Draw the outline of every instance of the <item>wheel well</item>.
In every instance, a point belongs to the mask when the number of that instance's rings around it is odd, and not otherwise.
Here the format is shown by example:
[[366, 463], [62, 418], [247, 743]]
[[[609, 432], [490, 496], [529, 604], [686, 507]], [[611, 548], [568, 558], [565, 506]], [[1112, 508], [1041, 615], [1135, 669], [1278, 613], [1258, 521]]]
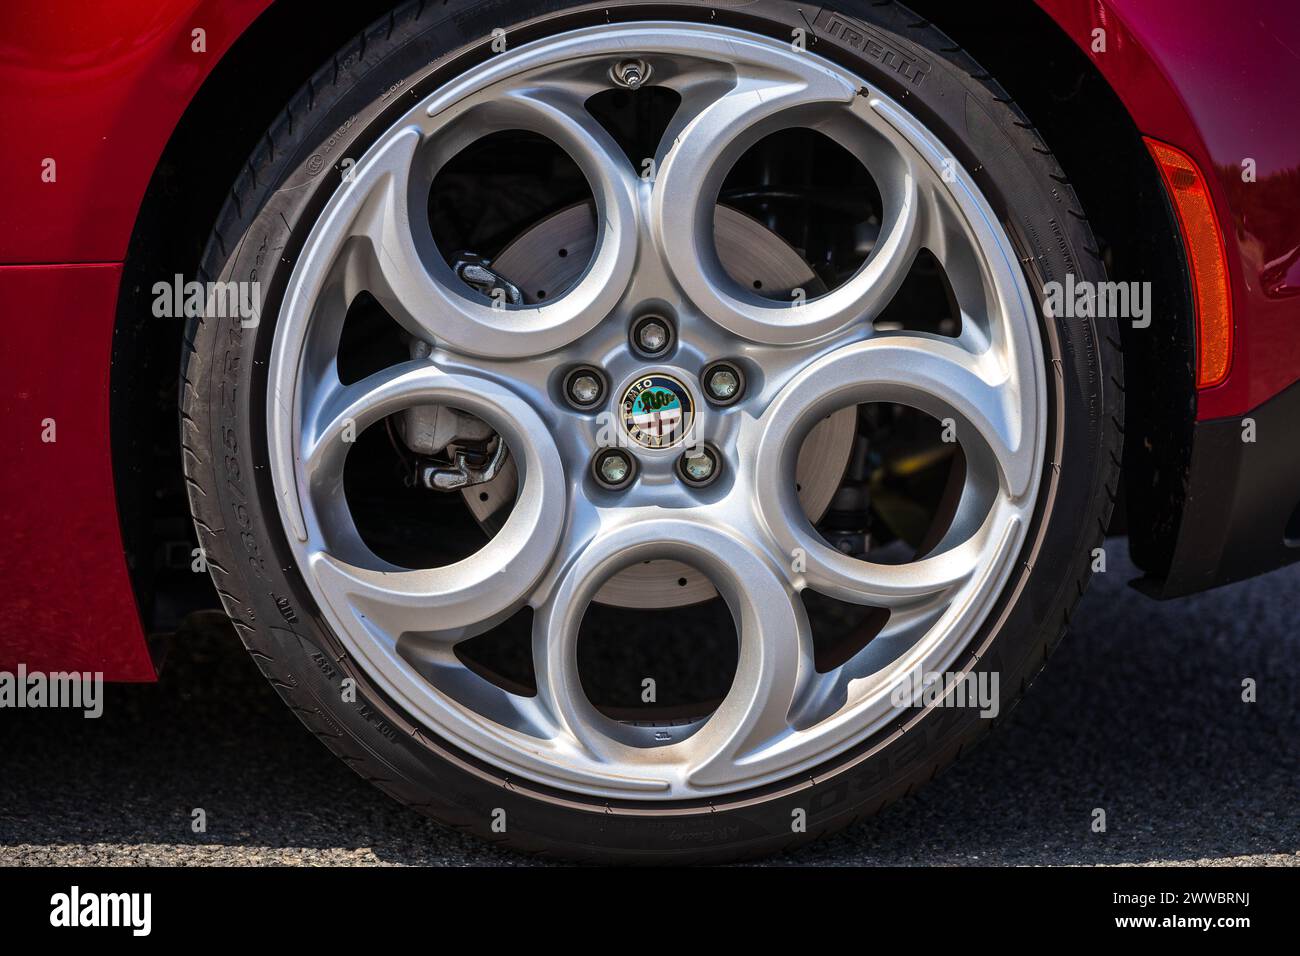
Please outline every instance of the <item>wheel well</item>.
[[1126, 384], [1125, 445], [1112, 532], [1129, 534], [1134, 563], [1152, 573], [1167, 567], [1185, 492], [1196, 405], [1194, 370], [1195, 346], [1192, 304], [1178, 229], [1157, 171], [1131, 117], [1101, 73], [1068, 35], [1031, 0], [1004, 0], [994, 18], [981, 4], [951, 4], [943, 0], [911, 0], [906, 4], [948, 34], [993, 75], [1037, 127], [1074, 186], [1095, 233], [1111, 280], [1152, 283], [1152, 316], [1149, 328], [1134, 329], [1130, 321], [1120, 321]]
[[189, 611], [220, 606], [208, 575], [191, 571], [195, 538], [183, 479], [178, 421], [179, 369], [184, 319], [157, 319], [151, 314], [154, 282], [195, 278], [208, 235], [240, 169], [277, 114], [312, 73], [351, 38], [395, 5], [389, 0], [359, 0], [336, 7], [323, 17], [313, 0], [277, 0], [239, 37], [208, 76], [173, 131], [147, 187], [128, 247], [116, 313], [110, 384], [110, 427], [122, 538], [138, 604], [147, 633], [172, 630]]
[[[218, 605], [207, 575], [190, 571], [195, 542], [182, 475], [177, 396], [182, 322], [151, 317], [152, 284], [195, 276], [210, 229], [240, 168], [274, 118], [310, 74], [347, 40], [396, 5], [394, 0], [356, 0], [320, 17], [311, 0], [277, 0], [231, 47], [201, 87], [173, 132], [146, 191], [128, 248], [118, 305], [112, 359], [110, 423], [125, 554], [147, 630], [171, 630], [188, 611]], [[1112, 529], [1129, 531], [1135, 562], [1156, 573], [1169, 557], [1160, 545], [1181, 509], [1195, 407], [1192, 317], [1181, 247], [1159, 177], [1126, 110], [1091, 62], [1032, 0], [1007, 0], [996, 19], [972, 5], [951, 6], [943, 0], [912, 0], [908, 5], [950, 35], [992, 73], [1038, 127], [1080, 195], [1112, 279], [1152, 282], [1162, 315], [1145, 331], [1122, 327], [1126, 381], [1139, 385], [1127, 393], [1124, 481]], [[311, 31], [299, 28], [310, 17]]]

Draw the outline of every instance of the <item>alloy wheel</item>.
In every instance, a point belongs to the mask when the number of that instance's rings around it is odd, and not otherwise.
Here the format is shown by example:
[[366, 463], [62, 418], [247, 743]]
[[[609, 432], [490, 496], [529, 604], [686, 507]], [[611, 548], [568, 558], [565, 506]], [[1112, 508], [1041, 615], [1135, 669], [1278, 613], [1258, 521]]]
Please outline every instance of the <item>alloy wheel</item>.
[[[310, 233], [287, 288], [270, 359], [268, 421], [271, 472], [287, 537], [315, 602], [347, 652], [388, 695], [433, 731], [501, 771], [591, 798], [666, 801], [730, 795], [806, 772], [849, 748], [898, 714], [893, 692], [915, 671], [943, 672], [969, 644], [1010, 574], [1036, 501], [1046, 436], [1046, 379], [1034, 305], [1006, 231], [942, 146], [904, 107], [849, 73], [789, 44], [717, 26], [642, 23], [575, 31], [517, 47], [462, 75], [411, 110], [360, 157]], [[361, 431], [417, 408], [449, 408], [487, 426], [486, 457], [441, 480], [496, 488], [512, 503], [480, 551], [442, 567], [410, 568], [377, 555], [359, 531], [344, 488], [345, 464]], [[708, 714], [662, 722], [615, 719], [591, 702], [579, 674], [577, 646], [582, 618], [593, 601], [637, 608], [723, 598], [740, 641], [731, 686]], [[851, 453], [856, 405], [908, 406], [935, 418], [959, 441], [966, 465], [942, 534], [911, 561], [887, 564], [842, 551], [817, 526]], [[826, 289], [787, 242], [717, 200], [728, 170], [762, 137], [786, 128], [816, 129], [844, 147], [867, 168], [881, 195], [881, 217], [868, 257], [844, 282]], [[435, 242], [425, 202], [439, 170], [471, 142], [504, 129], [544, 135], [576, 162], [592, 192], [590, 203], [561, 210], [521, 236], [486, 268], [486, 287], [472, 288]], [[647, 65], [642, 78], [681, 97], [646, 176], [585, 105], [626, 75], [629, 58]], [[407, 331], [412, 357], [348, 383], [338, 374], [340, 331], [350, 303], [367, 292]], [[921, 248], [943, 265], [962, 319], [956, 336], [877, 327], [874, 321], [896, 296]], [[464, 665], [455, 646], [490, 630], [524, 607], [531, 608], [535, 694], [517, 694]], [[831, 667], [818, 668], [804, 591], [887, 612], [887, 622], [862, 649]], [[737, 368], [744, 392], [725, 404], [709, 401], [705, 373], [722, 361]], [[604, 376], [593, 407], [573, 403], [568, 385], [580, 367]], [[668, 337], [657, 351], [637, 347], [632, 331], [648, 314], [664, 319]], [[597, 481], [592, 463], [613, 446], [632, 466], [618, 481]], [[683, 454], [714, 455], [711, 480], [684, 481]], [[669, 596], [683, 566], [701, 576], [690, 595]], [[765, 295], [742, 278], [757, 270], [781, 296]], [[559, 293], [548, 248], [566, 248]], [[659, 407], [637, 409], [647, 393]]]

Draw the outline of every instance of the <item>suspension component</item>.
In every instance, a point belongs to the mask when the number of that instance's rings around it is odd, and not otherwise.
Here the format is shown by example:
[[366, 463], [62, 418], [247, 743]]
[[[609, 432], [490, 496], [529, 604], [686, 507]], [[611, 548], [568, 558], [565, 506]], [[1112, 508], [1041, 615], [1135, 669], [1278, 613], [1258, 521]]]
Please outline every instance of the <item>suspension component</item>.
[[457, 254], [453, 269], [458, 278], [484, 295], [496, 299], [498, 290], [506, 303], [513, 305], [523, 304], [523, 296], [519, 288], [492, 270], [490, 261], [482, 256], [469, 252], [461, 252]]
[[453, 453], [454, 464], [449, 466], [424, 464], [419, 467], [419, 481], [426, 488], [439, 491], [454, 491], [466, 487], [491, 481], [497, 476], [507, 457], [506, 443], [498, 437], [493, 451], [488, 455], [486, 448], [456, 447]]
[[861, 558], [865, 556], [872, 546], [870, 476], [870, 443], [865, 435], [858, 434], [845, 473], [828, 509], [816, 527], [829, 545], [844, 554]]

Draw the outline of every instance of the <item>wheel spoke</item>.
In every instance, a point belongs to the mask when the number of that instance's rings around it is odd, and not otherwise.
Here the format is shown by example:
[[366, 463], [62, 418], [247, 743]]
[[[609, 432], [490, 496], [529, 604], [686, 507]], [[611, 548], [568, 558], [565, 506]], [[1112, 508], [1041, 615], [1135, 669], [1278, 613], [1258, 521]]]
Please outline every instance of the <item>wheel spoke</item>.
[[766, 568], [744, 569], [744, 599], [739, 601], [740, 655], [731, 689], [701, 731], [682, 745], [690, 752], [688, 778], [692, 785], [703, 787], [724, 785], [753, 775], [752, 754], [767, 747], [780, 748], [780, 741], [792, 733], [792, 716], [800, 699], [815, 675], [811, 629], [804, 606], [783, 578]]
[[469, 629], [502, 610], [498, 588], [508, 570], [508, 556], [495, 549], [495, 553], [476, 555], [473, 559], [443, 568], [413, 570], [358, 567], [328, 553], [317, 553], [307, 570], [314, 576], [335, 612], [355, 617], [378, 634], [394, 637], [412, 632], [447, 645], [472, 635]]
[[389, 415], [428, 400], [426, 396], [442, 388], [455, 384], [457, 380], [426, 361], [415, 360], [382, 370], [348, 386], [328, 379], [318, 385], [319, 391], [305, 402], [302, 430], [302, 445], [299, 455], [303, 469], [313, 487], [334, 483], [327, 491], [341, 490], [343, 462], [352, 444], [365, 429]]
[[[735, 334], [763, 343], [784, 344], [808, 341], [880, 313], [901, 285], [920, 245], [922, 206], [918, 194], [915, 158], [900, 147], [886, 125], [870, 110], [856, 106], [857, 89], [831, 72], [801, 72], [796, 79], [779, 71], [721, 86], [715, 78], [685, 85], [683, 107], [665, 139], [668, 146], [660, 167], [651, 205], [651, 230], [655, 242], [684, 291], [704, 314]], [[845, 284], [810, 301], [799, 296], [786, 303], [765, 298], [732, 282], [719, 261], [712, 238], [715, 200], [726, 173], [743, 152], [766, 134], [795, 125], [819, 129], [847, 147], [873, 174], [884, 201], [880, 237], [867, 262]]]
[[[511, 391], [486, 379], [446, 373], [426, 361], [402, 364], [321, 396], [315, 415], [307, 415], [301, 460], [305, 486], [300, 493], [315, 503], [317, 549], [312, 567], [331, 603], [341, 610], [349, 608], [395, 635], [414, 630], [460, 637], [473, 625], [485, 626], [522, 604], [548, 566], [564, 524], [564, 475], [559, 455], [544, 422], [529, 405]], [[404, 570], [378, 559], [361, 542], [350, 520], [342, 484], [344, 460], [352, 443], [366, 427], [410, 406], [441, 403], [450, 405], [488, 421], [506, 443], [519, 471], [521, 484], [516, 504], [499, 532], [476, 554], [442, 568]]]
[[[590, 330], [615, 305], [632, 274], [637, 236], [633, 170], [611, 137], [589, 115], [561, 99], [531, 90], [500, 98], [489, 105], [445, 121], [447, 125], [428, 135], [416, 124], [403, 128], [357, 164], [343, 183], [319, 228], [351, 243], [356, 285], [366, 288], [412, 334], [471, 355], [507, 358], [541, 354], [567, 344]], [[598, 227], [596, 247], [587, 269], [568, 293], [542, 305], [509, 305], [476, 292], [457, 277], [433, 241], [425, 206], [436, 170], [466, 144], [499, 129], [525, 129], [550, 137], [574, 159], [593, 187]], [[303, 280], [330, 265], [305, 262]]]
[[580, 607], [574, 590], [561, 590], [554, 595], [545, 609], [534, 617], [533, 636], [533, 656], [539, 705], [556, 727], [561, 729], [570, 745], [594, 762], [607, 763], [617, 759], [620, 748], [608, 731], [608, 722], [586, 699], [577, 664], [577, 635], [585, 602]]
[[599, 533], [577, 558], [535, 620], [534, 649], [539, 698], [583, 750], [604, 761], [635, 760], [647, 752], [630, 745], [631, 735], [613, 721], [600, 715], [585, 696], [578, 676], [576, 644], [583, 613], [603, 583], [622, 568], [653, 558], [670, 558], [684, 562], [710, 577], [737, 620], [740, 642], [737, 671], [730, 691], [700, 731], [686, 740], [655, 750], [663, 767], [676, 766], [692, 785], [708, 786], [707, 781], [729, 778], [731, 765], [751, 749], [789, 730], [788, 717], [798, 694], [813, 671], [810, 633], [804, 610], [779, 572], [739, 538], [700, 522], [676, 518], [638, 521]]
[[975, 441], [987, 448], [1006, 491], [1014, 497], [1023, 494], [1031, 476], [1033, 441], [1032, 400], [991, 354], [973, 355], [953, 340], [941, 336], [887, 333], [837, 349], [807, 367], [789, 382], [763, 415], [763, 447], [758, 454], [775, 453], [792, 461], [810, 426], [828, 413], [860, 402], [891, 402], [913, 406], [950, 426], [950, 438], [966, 446]]
[[981, 361], [950, 340], [916, 335], [883, 335], [839, 349], [815, 363], [789, 383], [763, 416], [757, 456], [773, 465], [759, 472], [757, 500], [765, 522], [781, 548], [803, 559], [808, 585], [842, 600], [890, 608], [907, 606], [950, 591], [964, 583], [985, 560], [983, 550], [1006, 526], [993, 527], [994, 511], [971, 521], [978, 530], [932, 556], [903, 565], [884, 565], [856, 559], [830, 548], [810, 526], [799, 508], [792, 477], [797, 452], [810, 427], [832, 410], [866, 401], [893, 402], [914, 406], [934, 416], [963, 445], [975, 482], [991, 480], [1011, 496], [1023, 495], [1031, 481], [1034, 456], [1032, 421], [1026, 421], [1022, 395], [993, 362]]

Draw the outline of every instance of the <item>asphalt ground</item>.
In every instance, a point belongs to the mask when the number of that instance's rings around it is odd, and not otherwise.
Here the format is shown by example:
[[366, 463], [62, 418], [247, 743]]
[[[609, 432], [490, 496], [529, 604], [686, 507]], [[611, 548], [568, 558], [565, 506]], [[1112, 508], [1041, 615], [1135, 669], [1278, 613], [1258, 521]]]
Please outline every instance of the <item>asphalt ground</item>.
[[[1300, 566], [1177, 602], [1154, 603], [1126, 586], [1135, 573], [1123, 556], [1124, 542], [1111, 542], [1108, 572], [1097, 576], [1074, 619], [1075, 625], [1025, 699], [995, 733], [917, 795], [822, 843], [767, 862], [786, 865], [1195, 864], [1214, 866], [1300, 863], [1300, 628]], [[108, 686], [104, 715], [95, 721], [62, 711], [0, 710], [0, 864], [86, 864], [517, 865], [532, 862], [451, 831], [390, 801], [329, 754], [284, 707], [227, 627], [211, 616], [177, 635], [162, 682], [153, 686]], [[192, 809], [206, 811], [207, 833], [191, 832]], [[1242, 702], [1242, 681], [1255, 680], [1257, 701]], [[1096, 807], [1106, 810], [1106, 832], [1092, 830]]]

